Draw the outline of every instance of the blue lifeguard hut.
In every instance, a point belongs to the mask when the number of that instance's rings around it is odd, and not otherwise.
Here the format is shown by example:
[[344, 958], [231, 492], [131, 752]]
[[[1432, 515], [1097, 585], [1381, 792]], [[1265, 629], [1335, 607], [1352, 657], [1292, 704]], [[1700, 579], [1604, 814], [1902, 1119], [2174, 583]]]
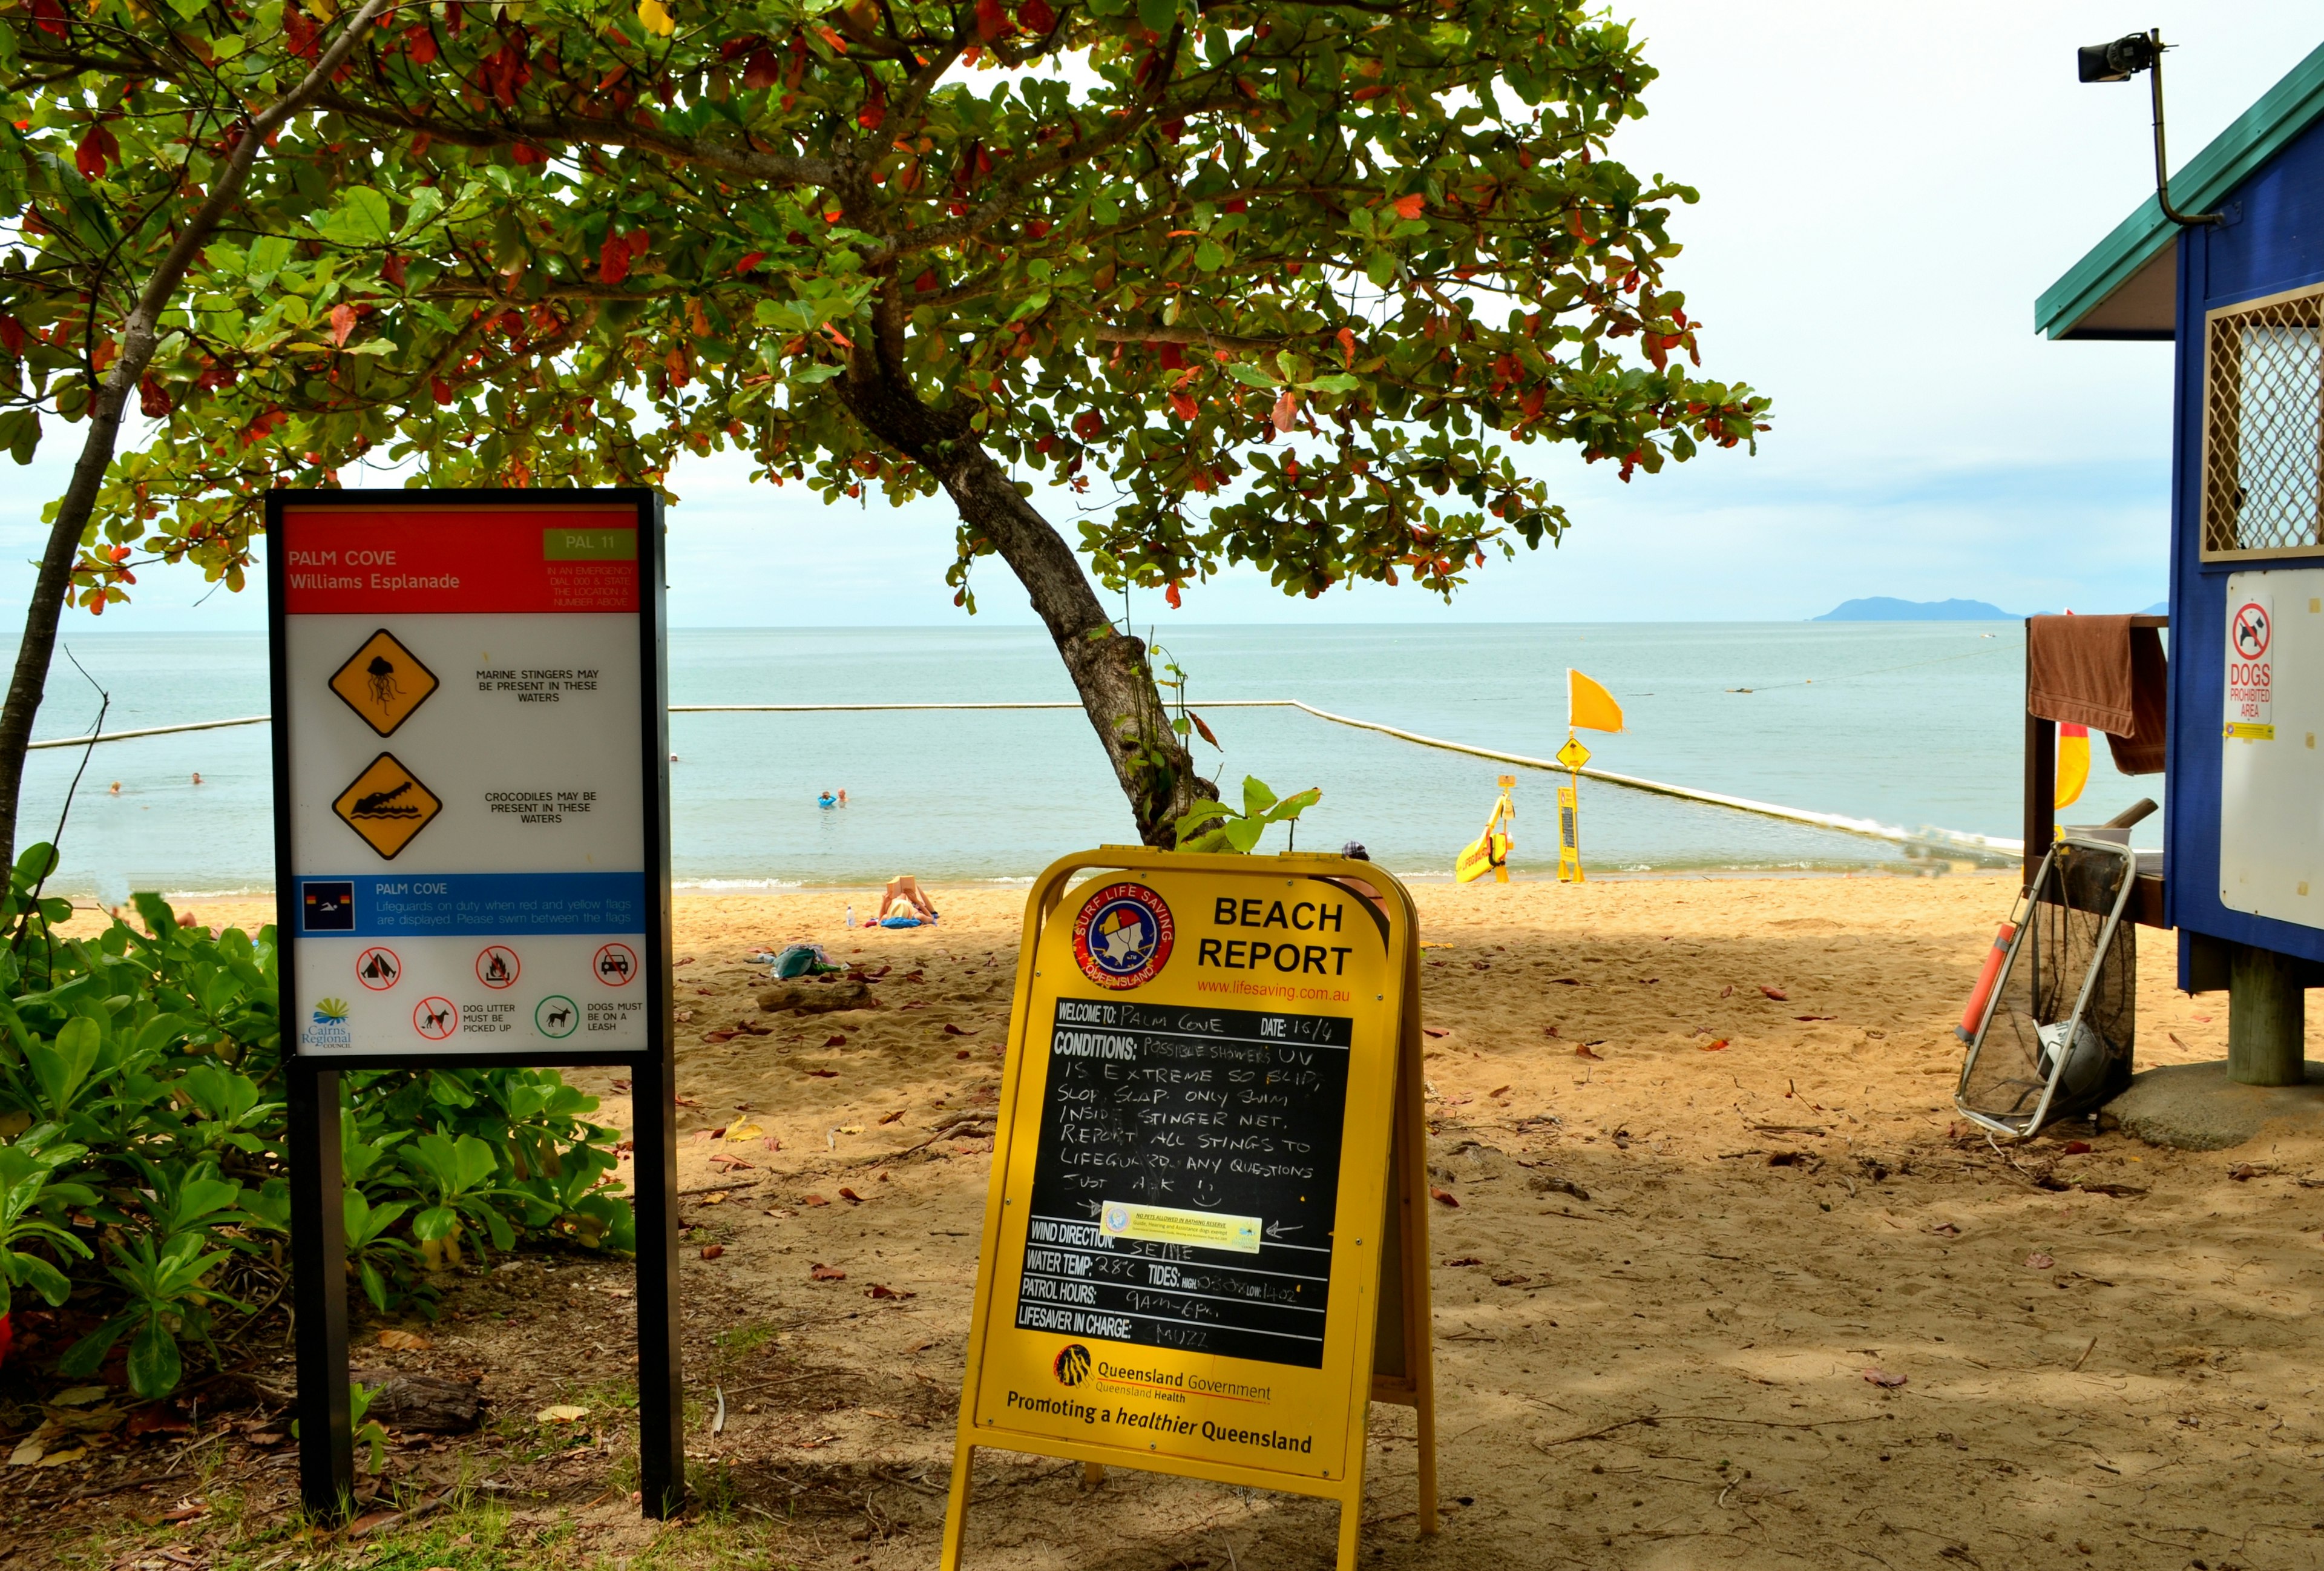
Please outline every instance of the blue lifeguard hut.
[[2310, 53], [2179, 172], [2164, 180], [2159, 37], [2137, 34], [2083, 51], [2083, 79], [2122, 82], [2152, 71], [2158, 189], [2038, 299], [2035, 329], [2053, 339], [2153, 339], [2175, 343], [2165, 817], [2160, 921], [2177, 929], [2181, 987], [2230, 993], [2228, 1079], [2255, 1086], [2301, 1085], [2304, 988], [2324, 984], [2324, 46]]

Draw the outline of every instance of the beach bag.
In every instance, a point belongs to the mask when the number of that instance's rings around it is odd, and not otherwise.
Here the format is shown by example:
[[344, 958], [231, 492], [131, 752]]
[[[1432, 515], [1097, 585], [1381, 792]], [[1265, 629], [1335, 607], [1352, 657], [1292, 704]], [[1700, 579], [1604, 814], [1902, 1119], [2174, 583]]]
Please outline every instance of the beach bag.
[[2053, 1121], [2092, 1113], [2126, 1089], [2133, 1074], [2135, 1024], [2135, 926], [2125, 915], [2135, 877], [2135, 855], [2125, 846], [2069, 835], [2061, 837], [2041, 864], [2021, 922], [1966, 1054], [1955, 1102], [1963, 1115], [1996, 1132], [2028, 1139]]
[[833, 960], [818, 945], [796, 944], [787, 947], [772, 957], [772, 976], [777, 979], [793, 979], [804, 975], [843, 971], [844, 967]]

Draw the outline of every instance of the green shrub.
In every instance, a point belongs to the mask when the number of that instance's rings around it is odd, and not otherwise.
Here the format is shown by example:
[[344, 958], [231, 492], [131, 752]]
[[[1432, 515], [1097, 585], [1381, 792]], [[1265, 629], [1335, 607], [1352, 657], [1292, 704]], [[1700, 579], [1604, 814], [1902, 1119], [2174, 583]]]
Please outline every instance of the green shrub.
[[[126, 1336], [126, 1377], [138, 1396], [159, 1397], [180, 1383], [187, 1341], [215, 1356], [221, 1313], [246, 1318], [279, 1295], [290, 1215], [275, 934], [181, 928], [157, 895], [134, 897], [146, 932], [117, 919], [92, 939], [58, 938], [70, 906], [37, 892], [56, 860], [51, 846], [33, 846], [19, 860], [0, 899], [0, 1316], [19, 1289], [97, 1321], [60, 1358], [59, 1372], [78, 1378], [96, 1372]], [[634, 1215], [611, 1183], [616, 1131], [586, 1121], [597, 1104], [547, 1069], [350, 1071], [340, 1076], [348, 1262], [367, 1298], [383, 1313], [408, 1303], [432, 1315], [441, 1271], [529, 1235], [621, 1252], [634, 1250]]]

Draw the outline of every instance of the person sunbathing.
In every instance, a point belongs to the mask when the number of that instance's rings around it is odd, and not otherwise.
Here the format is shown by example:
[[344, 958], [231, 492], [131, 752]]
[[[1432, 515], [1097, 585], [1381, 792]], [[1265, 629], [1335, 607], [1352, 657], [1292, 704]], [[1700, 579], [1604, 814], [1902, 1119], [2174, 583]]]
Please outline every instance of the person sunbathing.
[[882, 895], [881, 907], [882, 925], [917, 925], [923, 920], [933, 925], [937, 919], [936, 911], [912, 875], [897, 875], [890, 880]]

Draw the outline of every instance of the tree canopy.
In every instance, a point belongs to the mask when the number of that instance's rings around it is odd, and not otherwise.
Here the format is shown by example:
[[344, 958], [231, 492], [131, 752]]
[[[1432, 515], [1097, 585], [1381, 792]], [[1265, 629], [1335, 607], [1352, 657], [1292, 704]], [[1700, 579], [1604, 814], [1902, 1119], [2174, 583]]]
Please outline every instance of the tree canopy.
[[[1105, 587], [1181, 587], [1246, 562], [1296, 596], [1360, 579], [1451, 593], [1493, 555], [1557, 539], [1568, 516], [1511, 448], [1560, 442], [1632, 473], [1754, 439], [1767, 402], [1746, 386], [1698, 376], [1700, 328], [1668, 280], [1671, 211], [1694, 192], [1619, 162], [1611, 141], [1655, 77], [1626, 27], [1553, 0], [1032, 0], [679, 3], [441, 0], [392, 9], [268, 149], [179, 292], [139, 391], [153, 439], [114, 463], [74, 585], [91, 610], [124, 595], [141, 560], [189, 561], [239, 587], [267, 487], [360, 483], [362, 465], [410, 461], [426, 485], [666, 484], [681, 454], [741, 449], [761, 478], [838, 497], [950, 495], [961, 520], [950, 580], [969, 609], [979, 565], [997, 554], [1026, 586], [1064, 656], [1148, 838], [1210, 794], [1161, 709], [1141, 644], [1108, 623], [1074, 550]], [[84, 414], [143, 271], [216, 176], [238, 116], [304, 71], [331, 34], [334, 0], [21, 0], [0, 30], [10, 100], [0, 189], [24, 216], [0, 281], [0, 442], [25, 459], [48, 421]], [[1079, 515], [1071, 542], [1033, 506], [1033, 476], [1069, 486]]]

